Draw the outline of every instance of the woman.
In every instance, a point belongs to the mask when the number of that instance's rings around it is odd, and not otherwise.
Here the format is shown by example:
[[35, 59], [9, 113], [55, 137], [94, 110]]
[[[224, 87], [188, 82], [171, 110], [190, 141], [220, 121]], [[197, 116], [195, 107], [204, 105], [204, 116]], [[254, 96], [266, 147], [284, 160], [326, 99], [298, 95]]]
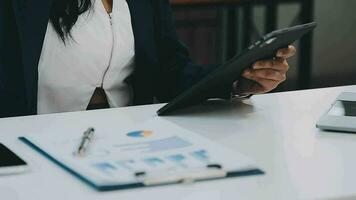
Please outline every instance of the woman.
[[[202, 66], [194, 65], [189, 58], [186, 48], [180, 43], [173, 22], [169, 0], [15, 0], [1, 0], [0, 6], [0, 117], [72, 111], [145, 104], [153, 103], [154, 99], [164, 102], [170, 100], [199, 80], [216, 66]], [[295, 48], [291, 46], [279, 51], [275, 60], [258, 61], [251, 69], [245, 71], [240, 79], [233, 87], [233, 92], [238, 95], [265, 93], [275, 88], [284, 81], [289, 67], [286, 59], [295, 53]], [[230, 88], [222, 88], [216, 97], [227, 98], [231, 92]]]

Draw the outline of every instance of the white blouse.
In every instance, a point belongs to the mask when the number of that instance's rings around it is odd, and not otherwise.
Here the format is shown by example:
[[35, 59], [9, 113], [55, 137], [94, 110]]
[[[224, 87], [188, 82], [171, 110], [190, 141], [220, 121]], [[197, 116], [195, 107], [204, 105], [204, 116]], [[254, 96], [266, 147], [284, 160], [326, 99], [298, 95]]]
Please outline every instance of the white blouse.
[[82, 111], [86, 109], [94, 92], [97, 87], [101, 87], [105, 90], [110, 107], [117, 107], [130, 105], [132, 100], [132, 87], [123, 81], [133, 72], [135, 51], [134, 50], [134, 39], [129, 9], [126, 0], [114, 0], [112, 12], [110, 15], [106, 12], [101, 0], [94, 0], [92, 9], [79, 17], [77, 22], [71, 32], [72, 38], [67, 39], [64, 44], [55, 31], [51, 23], [48, 24], [38, 69], [38, 114], [74, 111]]

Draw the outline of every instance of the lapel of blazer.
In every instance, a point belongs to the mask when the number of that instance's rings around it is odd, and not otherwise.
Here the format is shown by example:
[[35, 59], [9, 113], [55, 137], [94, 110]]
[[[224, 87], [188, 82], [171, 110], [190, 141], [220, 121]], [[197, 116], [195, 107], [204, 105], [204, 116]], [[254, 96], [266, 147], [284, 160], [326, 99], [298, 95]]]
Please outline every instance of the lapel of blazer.
[[140, 68], [142, 64], [148, 64], [147, 61], [156, 61], [157, 57], [155, 49], [154, 27], [153, 10], [151, 0], [127, 0], [129, 7], [131, 15], [132, 25], [135, 41], [136, 68]]
[[152, 4], [153, 1], [161, 1], [159, 0], [127, 0], [130, 9], [132, 24], [133, 31], [135, 40], [135, 69], [133, 74], [129, 81], [130, 81], [134, 91], [134, 96], [133, 100], [134, 104], [146, 104], [152, 102], [154, 75], [157, 74], [157, 67], [158, 59], [156, 50], [155, 31], [158, 27], [154, 22], [154, 16]]
[[51, 6], [52, 0], [13, 0], [13, 7], [17, 24], [20, 43], [22, 51], [22, 57], [24, 78], [26, 86], [26, 93], [28, 105], [29, 112], [35, 113], [37, 109], [37, 100], [38, 68], [38, 64], [49, 18], [49, 14]]

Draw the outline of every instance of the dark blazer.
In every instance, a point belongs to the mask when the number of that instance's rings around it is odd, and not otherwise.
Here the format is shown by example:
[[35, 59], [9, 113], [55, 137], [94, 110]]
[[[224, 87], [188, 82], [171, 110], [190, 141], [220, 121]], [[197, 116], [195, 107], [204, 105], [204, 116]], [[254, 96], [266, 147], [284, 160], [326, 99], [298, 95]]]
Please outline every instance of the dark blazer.
[[[169, 0], [127, 0], [130, 9], [135, 40], [136, 62], [135, 70], [130, 78], [126, 80], [134, 87], [134, 105], [151, 104], [155, 98], [162, 102], [170, 100], [199, 80], [215, 67], [213, 66], [199, 66], [192, 63], [189, 57], [187, 49], [179, 41], [174, 25]], [[0, 117], [27, 115], [36, 114], [37, 104], [38, 64], [49, 18], [49, 14], [52, 0], [0, 0]], [[226, 96], [227, 91], [218, 90], [222, 93], [215, 96]]]

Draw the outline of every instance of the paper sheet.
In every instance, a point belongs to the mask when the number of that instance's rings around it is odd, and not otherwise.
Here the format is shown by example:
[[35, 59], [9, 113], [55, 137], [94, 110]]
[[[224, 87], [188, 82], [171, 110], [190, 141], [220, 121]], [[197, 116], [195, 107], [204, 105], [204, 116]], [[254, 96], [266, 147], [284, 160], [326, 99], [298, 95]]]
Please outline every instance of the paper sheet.
[[96, 130], [94, 138], [90, 144], [85, 157], [78, 157], [75, 152], [80, 142], [83, 133], [74, 134], [57, 131], [49, 133], [45, 133], [26, 138], [60, 162], [72, 169], [97, 185], [111, 185], [135, 183], [137, 180], [134, 174], [139, 171], [164, 173], [166, 171], [180, 171], [203, 168], [210, 164], [219, 164], [227, 171], [246, 170], [255, 168], [254, 162], [245, 156], [237, 152], [225, 148], [201, 136], [184, 129], [174, 124], [156, 117], [155, 119], [139, 125], [135, 127], [129, 127], [118, 130], [112, 130], [112, 133], [101, 133], [100, 130]]

